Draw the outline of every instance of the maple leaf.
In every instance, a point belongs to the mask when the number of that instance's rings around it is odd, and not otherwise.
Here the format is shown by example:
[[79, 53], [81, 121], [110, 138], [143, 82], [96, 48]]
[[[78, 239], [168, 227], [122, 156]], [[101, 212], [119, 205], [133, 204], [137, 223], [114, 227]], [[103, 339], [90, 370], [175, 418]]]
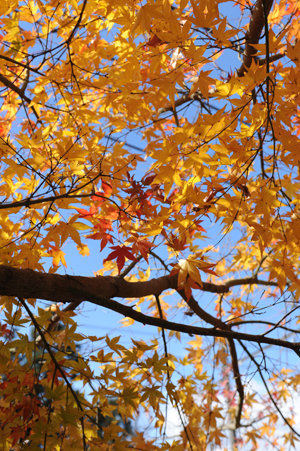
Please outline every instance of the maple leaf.
[[[53, 361], [51, 361], [48, 365], [47, 377], [47, 381], [49, 382], [52, 381], [58, 388], [59, 386], [59, 378], [62, 377], [61, 373], [57, 371], [57, 370]], [[57, 362], [61, 368], [67, 359], [63, 359]], [[66, 375], [68, 375], [68, 373], [67, 372], [63, 370]]]
[[215, 264], [210, 264], [203, 261], [203, 263], [199, 263], [199, 269], [200, 269], [207, 274], [209, 274], [213, 275], [217, 277], [219, 277], [219, 275], [213, 270], [209, 268], [211, 268], [215, 267]]
[[194, 223], [196, 227], [196, 228], [198, 231], [202, 231], [202, 232], [206, 233], [206, 230], [199, 224], [204, 221], [200, 220], [197, 220], [195, 221], [194, 222]]
[[82, 256], [88, 256], [90, 255], [90, 251], [87, 245], [81, 244], [82, 245], [78, 245], [77, 248], [79, 252]]
[[100, 252], [104, 249], [109, 241], [112, 245], [113, 243], [113, 236], [105, 231], [108, 230], [113, 231], [112, 224], [112, 222], [106, 219], [102, 218], [100, 218], [97, 223], [96, 225], [95, 223], [94, 229], [99, 229], [99, 232], [97, 232], [87, 236], [87, 238], [95, 240], [102, 240], [101, 243]]
[[151, 37], [145, 44], [145, 46], [149, 46], [156, 47], [164, 43], [162, 40], [155, 35]]
[[60, 249], [57, 246], [49, 245], [50, 248], [49, 253], [53, 258], [53, 259], [52, 263], [54, 267], [58, 267], [60, 263], [61, 262], [66, 268], [67, 266], [64, 256], [66, 254]]
[[139, 254], [140, 253], [146, 261], [148, 264], [148, 258], [149, 252], [152, 247], [156, 247], [156, 245], [155, 245], [146, 239], [141, 238], [139, 237], [134, 243], [132, 247], [132, 249], [135, 254]]
[[94, 228], [99, 229], [103, 231], [104, 231], [108, 230], [113, 231], [112, 222], [108, 220], [103, 218], [99, 218], [97, 224], [95, 224]]
[[169, 241], [169, 245], [176, 251], [182, 251], [189, 247], [188, 246], [186, 243], [187, 238], [185, 237], [184, 236], [181, 240], [179, 237], [174, 237], [174, 236], [172, 233], [171, 235], [168, 241]]
[[104, 231], [100, 231], [86, 237], [95, 240], [101, 240], [100, 252], [105, 248], [109, 241], [112, 245], [114, 241], [114, 240], [112, 235]]
[[130, 194], [132, 198], [139, 197], [143, 194], [144, 191], [143, 190], [141, 184], [132, 179], [129, 179], [129, 181], [132, 187], [124, 189], [122, 190]]
[[110, 196], [112, 192], [112, 187], [111, 183], [110, 183], [107, 181], [103, 179], [102, 180], [102, 188], [104, 192], [107, 197], [111, 197]]
[[18, 441], [19, 439], [24, 438], [24, 432], [22, 427], [18, 425], [16, 426], [11, 426], [11, 434], [10, 432], [11, 438], [13, 438], [12, 444], [13, 448], [14, 446]]
[[95, 193], [95, 194], [91, 196], [91, 200], [98, 203], [97, 204], [98, 207], [102, 205], [106, 200], [106, 199], [103, 193], [98, 191], [96, 192]]
[[[210, 269], [216, 265], [214, 264], [205, 262], [203, 257], [199, 254], [190, 255], [187, 259], [180, 259], [177, 264], [173, 265], [172, 273], [178, 273], [178, 287], [183, 288], [189, 277], [191, 278], [194, 283], [198, 284], [201, 289], [203, 286], [199, 270], [201, 270], [206, 273], [218, 276], [214, 271]], [[193, 287], [193, 283], [189, 282], [189, 286]]]
[[157, 174], [153, 173], [149, 173], [145, 175], [142, 179], [143, 186], [144, 185], [151, 185], [151, 184], [154, 180], [156, 178]]
[[13, 336], [13, 331], [5, 324], [0, 324], [0, 335], [5, 337], [10, 340], [11, 340]]
[[91, 217], [95, 216], [94, 215], [97, 211], [97, 207], [93, 204], [92, 204], [89, 210], [82, 209], [76, 208], [75, 208], [78, 212], [80, 214], [79, 218], [83, 218], [85, 219]]
[[188, 276], [189, 276], [202, 287], [202, 282], [200, 274], [197, 266], [197, 262], [193, 259], [189, 258], [187, 259], [180, 259], [178, 262], [178, 267], [179, 271], [178, 278], [178, 287], [182, 288], [184, 285]]
[[23, 401], [21, 404], [23, 411], [23, 415], [24, 421], [26, 421], [34, 414], [39, 416], [39, 412], [40, 412], [39, 406], [41, 405], [41, 401], [37, 398], [34, 396], [32, 397], [28, 396], [24, 396]]
[[119, 246], [114, 246], [110, 247], [110, 249], [114, 249], [114, 251], [110, 253], [104, 261], [104, 262], [115, 259], [117, 260], [117, 263], [119, 274], [125, 263], [125, 258], [126, 258], [133, 261], [138, 261], [131, 251], [133, 249], [127, 246], [123, 245], [122, 246], [118, 245]]

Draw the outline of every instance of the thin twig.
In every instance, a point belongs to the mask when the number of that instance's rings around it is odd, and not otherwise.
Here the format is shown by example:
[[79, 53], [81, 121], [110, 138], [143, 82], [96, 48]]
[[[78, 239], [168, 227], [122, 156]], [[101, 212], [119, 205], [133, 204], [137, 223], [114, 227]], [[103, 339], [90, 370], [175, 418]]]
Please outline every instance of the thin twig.
[[52, 351], [47, 341], [41, 328], [24, 300], [25, 299], [18, 297], [19, 300], [27, 312], [37, 330], [43, 341], [44, 345], [48, 352], [55, 366], [55, 367], [60, 373], [62, 377], [65, 381], [73, 396], [79, 409], [84, 412], [84, 410], [77, 396], [60, 365], [58, 363], [53, 352]]
[[294, 434], [300, 437], [300, 435], [292, 426], [285, 417], [279, 408], [273, 397], [265, 380], [261, 370], [260, 366], [256, 361], [248, 350], [246, 346], [239, 340], [240, 345], [241, 345], [251, 360], [255, 365], [257, 368], [259, 374], [268, 394], [272, 403], [283, 420], [291, 430]]

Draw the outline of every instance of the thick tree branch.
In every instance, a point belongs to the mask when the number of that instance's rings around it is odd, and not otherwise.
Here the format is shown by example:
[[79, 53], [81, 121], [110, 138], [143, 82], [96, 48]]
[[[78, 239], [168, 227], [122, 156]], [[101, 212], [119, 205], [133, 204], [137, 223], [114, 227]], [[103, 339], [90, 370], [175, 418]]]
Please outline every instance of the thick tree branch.
[[[252, 17], [251, 17], [248, 30], [245, 36], [245, 49], [243, 55], [243, 63], [237, 71], [238, 77], [242, 77], [245, 73], [248, 67], [250, 67], [253, 59], [258, 51], [251, 45], [258, 43], [265, 23], [264, 18], [264, 8], [268, 15], [269, 14], [274, 0], [258, 0], [252, 12]], [[159, 109], [156, 114], [154, 120], [157, 120], [160, 115], [169, 111], [173, 111], [173, 109], [191, 101], [204, 101], [204, 96], [198, 91], [190, 95], [189, 92], [176, 100], [173, 107], [170, 103], [165, 107]], [[284, 54], [269, 56], [269, 62], [278, 60], [284, 56]], [[267, 63], [265, 58], [263, 59], [258, 59], [257, 63], [261, 66]], [[213, 87], [210, 91], [211, 96], [217, 91]]]
[[171, 277], [165, 276], [145, 282], [137, 282], [131, 283], [121, 278], [109, 276], [89, 277], [62, 275], [44, 273], [40, 273], [29, 269], [21, 269], [3, 265], [0, 265], [0, 295], [4, 295], [31, 298], [37, 298], [51, 301], [67, 303], [72, 302], [88, 300], [86, 296], [91, 297], [100, 293], [107, 298], [119, 297], [124, 298], [137, 298], [149, 295], [158, 295], [164, 291], [171, 288], [176, 289], [177, 285], [177, 275]]
[[264, 18], [264, 2], [265, 4], [265, 9], [268, 15], [272, 7], [273, 0], [258, 0], [252, 12], [252, 16], [250, 20], [248, 31], [246, 32], [245, 39], [245, 49], [243, 57], [243, 63], [237, 71], [237, 75], [240, 77], [244, 75], [248, 67], [250, 67], [253, 59], [257, 51], [252, 44], [256, 44], [258, 43], [265, 23]]
[[225, 286], [229, 289], [232, 287], [236, 286], [245, 285], [252, 285], [254, 284], [266, 286], [277, 286], [279, 285], [275, 282], [257, 279], [257, 276], [254, 275], [254, 276], [237, 279], [230, 280], [224, 283], [224, 288]]
[[[19, 269], [0, 265], [0, 294], [3, 295], [27, 298], [39, 298], [63, 303], [84, 300], [116, 312], [124, 316], [129, 317], [145, 325], [149, 325], [189, 334], [237, 339], [253, 342], [269, 344], [294, 350], [300, 358], [300, 343], [294, 343], [265, 336], [248, 334], [215, 328], [204, 328], [180, 324], [149, 316], [136, 311], [131, 307], [125, 305], [108, 298], [108, 292], [111, 296], [124, 297], [137, 297], [146, 295], [137, 293], [143, 292], [143, 285], [147, 285], [152, 294], [159, 294], [165, 289], [174, 288], [173, 283], [177, 282], [176, 277], [163, 277], [146, 282], [140, 282], [132, 283], [112, 277], [99, 277], [93, 278], [74, 276], [64, 276], [52, 274], [42, 274], [29, 269]], [[119, 292], [119, 288], [124, 286], [124, 292]], [[96, 294], [100, 292], [102, 295]]]
[[[111, 276], [87, 277], [41, 273], [28, 269], [21, 269], [10, 266], [0, 265], [0, 295], [15, 296], [29, 298], [38, 298], [55, 302], [69, 302], [86, 300], [86, 293], [92, 296], [101, 293], [104, 297], [111, 298], [117, 297], [124, 298], [138, 298], [150, 295], [158, 295], [168, 289], [173, 289], [177, 290], [181, 296], [185, 298], [183, 290], [178, 290], [178, 274], [168, 276], [168, 275], [142, 282], [129, 282], [121, 278]], [[218, 285], [213, 283], [205, 282], [203, 284], [202, 290], [207, 292], [218, 293], [227, 293], [232, 286], [251, 284], [277, 286], [276, 282], [270, 282], [259, 280], [254, 276], [246, 278], [229, 281], [223, 284]], [[189, 303], [196, 313], [198, 303], [191, 299]], [[220, 327], [220, 321], [216, 319], [215, 327]]]

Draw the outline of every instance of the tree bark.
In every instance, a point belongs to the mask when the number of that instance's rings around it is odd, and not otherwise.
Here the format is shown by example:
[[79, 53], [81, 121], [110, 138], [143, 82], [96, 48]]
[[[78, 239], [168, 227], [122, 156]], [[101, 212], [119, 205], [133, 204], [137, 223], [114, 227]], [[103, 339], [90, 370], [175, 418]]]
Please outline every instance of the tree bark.
[[[167, 276], [168, 275], [142, 282], [129, 282], [121, 278], [109, 276], [88, 277], [52, 274], [46, 273], [41, 273], [28, 269], [21, 269], [3, 265], [0, 265], [0, 295], [13, 296], [27, 298], [37, 298], [57, 302], [71, 302], [88, 300], [86, 295], [100, 294], [104, 297], [109, 298], [119, 297], [120, 298], [137, 298], [150, 295], [158, 295], [168, 289], [178, 289], [178, 275]], [[203, 283], [203, 290], [216, 293], [221, 293], [228, 292], [230, 288], [225, 285], [218, 285], [211, 283]]]
[[[0, 295], [21, 297], [24, 298], [37, 298], [54, 302], [60, 302], [65, 303], [83, 301], [94, 295], [100, 295], [106, 298], [138, 298], [153, 295], [159, 295], [164, 291], [170, 289], [178, 290], [178, 274], [168, 275], [147, 281], [139, 282], [128, 282], [122, 278], [110, 276], [87, 277], [41, 273], [28, 269], [21, 269], [4, 265], [0, 265]], [[277, 286], [276, 282], [261, 280], [254, 276], [240, 279], [230, 280], [222, 284], [216, 284], [208, 282], [203, 282], [202, 291], [214, 293], [228, 293], [233, 286], [253, 284], [271, 286]]]
[[245, 39], [245, 49], [243, 57], [243, 63], [237, 71], [237, 75], [240, 77], [244, 75], [248, 67], [250, 67], [253, 59], [257, 51], [252, 44], [258, 44], [265, 22], [264, 15], [264, 2], [266, 7], [267, 15], [269, 14], [273, 4], [273, 0], [258, 0], [252, 12], [252, 16], [250, 20], [248, 31], [246, 32]]

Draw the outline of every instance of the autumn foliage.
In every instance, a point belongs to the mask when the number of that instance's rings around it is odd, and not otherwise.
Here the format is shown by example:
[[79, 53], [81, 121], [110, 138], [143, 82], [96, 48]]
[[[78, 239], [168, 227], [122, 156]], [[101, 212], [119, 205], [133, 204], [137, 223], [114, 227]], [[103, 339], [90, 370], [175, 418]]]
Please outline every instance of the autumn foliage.
[[[0, 285], [1, 304], [0, 323], [0, 449], [4, 451], [35, 450], [135, 450], [144, 451], [299, 449], [300, 265], [300, 5], [294, 0], [221, 1], [215, 0], [65, 0], [4, 0], [0, 5]], [[121, 326], [134, 327], [134, 337], [117, 332], [107, 334], [101, 330], [100, 309], [123, 315]], [[92, 315], [85, 314], [85, 323], [99, 322], [98, 330], [80, 327], [82, 309], [87, 306]], [[74, 261], [86, 271], [74, 275], [71, 268]], [[97, 249], [97, 262], [89, 255]], [[134, 432], [125, 431], [129, 421]]]

